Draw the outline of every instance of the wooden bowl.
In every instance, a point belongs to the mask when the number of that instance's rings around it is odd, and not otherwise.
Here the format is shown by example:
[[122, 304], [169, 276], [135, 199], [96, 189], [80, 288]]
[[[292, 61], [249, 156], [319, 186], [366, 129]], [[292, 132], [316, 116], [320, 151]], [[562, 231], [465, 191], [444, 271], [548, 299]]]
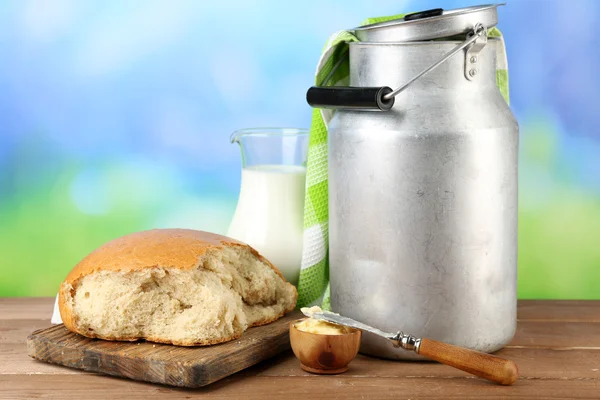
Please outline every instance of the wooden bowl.
[[348, 368], [348, 364], [354, 359], [358, 352], [360, 346], [361, 334], [361, 330], [353, 330], [349, 333], [336, 335], [330, 335], [311, 333], [298, 330], [294, 325], [306, 319], [306, 318], [290, 322], [290, 340], [292, 349], [296, 357], [300, 360], [302, 369], [308, 372], [319, 374], [337, 374], [345, 372]]

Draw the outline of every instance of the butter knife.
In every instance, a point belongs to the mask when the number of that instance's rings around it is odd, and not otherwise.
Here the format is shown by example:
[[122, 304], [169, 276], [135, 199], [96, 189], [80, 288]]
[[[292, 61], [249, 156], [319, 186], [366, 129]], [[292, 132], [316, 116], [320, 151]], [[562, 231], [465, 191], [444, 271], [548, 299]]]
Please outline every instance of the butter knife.
[[399, 347], [405, 350], [412, 351], [428, 358], [503, 385], [510, 385], [515, 382], [518, 376], [518, 368], [514, 362], [496, 356], [425, 338], [419, 338], [401, 331], [394, 333], [385, 332], [378, 329], [344, 316], [323, 310], [316, 311], [307, 307], [300, 310], [307, 316], [315, 319], [353, 328], [380, 336], [392, 342], [395, 347]]

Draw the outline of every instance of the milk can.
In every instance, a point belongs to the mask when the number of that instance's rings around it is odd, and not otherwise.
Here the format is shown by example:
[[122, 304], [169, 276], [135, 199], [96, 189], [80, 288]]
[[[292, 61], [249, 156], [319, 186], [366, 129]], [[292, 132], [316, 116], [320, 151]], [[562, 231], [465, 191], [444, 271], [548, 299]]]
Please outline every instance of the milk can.
[[[517, 177], [518, 125], [496, 84], [496, 51], [502, 39], [487, 37], [487, 30], [497, 25], [497, 5], [486, 5], [447, 11], [439, 9], [414, 14], [398, 20], [357, 28], [354, 33], [360, 41], [349, 45], [350, 87], [312, 87], [307, 94], [307, 100], [313, 107], [337, 109], [328, 126], [329, 165], [329, 255], [332, 310], [386, 331], [396, 331], [399, 327], [420, 337], [427, 337], [485, 352], [498, 350], [510, 341], [516, 330], [517, 231]], [[419, 358], [365, 333], [361, 347], [363, 353], [394, 359]]]

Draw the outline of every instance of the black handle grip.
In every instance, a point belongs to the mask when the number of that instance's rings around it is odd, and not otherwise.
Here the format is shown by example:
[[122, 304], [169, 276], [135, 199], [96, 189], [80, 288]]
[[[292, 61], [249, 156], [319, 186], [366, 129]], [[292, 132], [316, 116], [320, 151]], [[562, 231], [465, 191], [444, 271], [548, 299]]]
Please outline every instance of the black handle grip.
[[443, 9], [441, 8], [435, 8], [437, 9], [432, 9], [424, 11], [418, 12], [413, 13], [405, 15], [404, 20], [407, 21], [415, 20], [420, 19], [427, 18], [435, 16], [439, 16], [443, 14]]
[[307, 92], [306, 98], [309, 105], [316, 108], [350, 109], [373, 110], [389, 110], [394, 105], [394, 98], [387, 100], [382, 97], [393, 91], [390, 87], [343, 87], [333, 86], [331, 87], [311, 87]]

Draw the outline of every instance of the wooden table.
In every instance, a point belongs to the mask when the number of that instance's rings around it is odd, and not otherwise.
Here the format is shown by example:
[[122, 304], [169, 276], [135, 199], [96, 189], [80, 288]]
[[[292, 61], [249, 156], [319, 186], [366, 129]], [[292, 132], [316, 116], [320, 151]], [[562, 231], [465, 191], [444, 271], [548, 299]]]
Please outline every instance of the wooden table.
[[513, 387], [496, 386], [441, 364], [387, 361], [359, 355], [345, 374], [334, 376], [315, 376], [302, 371], [291, 351], [202, 389], [186, 390], [87, 373], [34, 361], [27, 356], [26, 337], [34, 330], [50, 326], [49, 320], [54, 299], [46, 298], [0, 298], [0, 399], [56, 398], [61, 399], [145, 399], [151, 397], [167, 399], [216, 398], [264, 399], [268, 398], [339, 399], [372, 398], [376, 399], [393, 398], [407, 399], [428, 398], [488, 399], [510, 397], [519, 399], [532, 398], [555, 398], [600, 399], [600, 301], [519, 301], [518, 330], [513, 342], [497, 354], [515, 361], [519, 365], [520, 377]]

